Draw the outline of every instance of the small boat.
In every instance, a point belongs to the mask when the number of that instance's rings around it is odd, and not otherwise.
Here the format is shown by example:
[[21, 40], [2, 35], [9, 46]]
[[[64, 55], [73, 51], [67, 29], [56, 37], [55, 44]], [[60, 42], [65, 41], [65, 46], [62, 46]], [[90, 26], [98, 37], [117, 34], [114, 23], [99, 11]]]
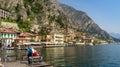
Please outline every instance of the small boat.
[[5, 49], [10, 50], [14, 50], [14, 47], [8, 47]]
[[93, 46], [93, 43], [89, 43], [90, 46]]
[[86, 45], [90, 46], [94, 46], [94, 44], [92, 43], [87, 43]]

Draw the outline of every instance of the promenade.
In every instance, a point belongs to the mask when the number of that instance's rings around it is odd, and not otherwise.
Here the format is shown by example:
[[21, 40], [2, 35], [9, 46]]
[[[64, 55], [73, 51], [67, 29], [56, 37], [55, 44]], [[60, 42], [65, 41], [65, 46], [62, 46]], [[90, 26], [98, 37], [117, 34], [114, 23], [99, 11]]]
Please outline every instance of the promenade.
[[4, 66], [7, 67], [31, 67], [29, 66], [28, 65], [24, 63], [20, 63], [20, 61], [15, 61], [17, 62], [10, 62], [4, 63]]
[[[29, 65], [27, 61], [16, 61], [16, 62], [7, 62], [7, 63], [3, 63], [3, 65], [0, 63], [0, 67], [53, 67], [53, 66], [51, 66], [50, 64], [48, 64], [46, 62], [34, 63]], [[4, 65], [4, 66], [3, 66]]]
[[14, 62], [10, 62], [4, 63], [0, 63], [0, 67], [31, 67], [26, 64], [23, 64], [19, 62], [21, 61], [18, 61]]

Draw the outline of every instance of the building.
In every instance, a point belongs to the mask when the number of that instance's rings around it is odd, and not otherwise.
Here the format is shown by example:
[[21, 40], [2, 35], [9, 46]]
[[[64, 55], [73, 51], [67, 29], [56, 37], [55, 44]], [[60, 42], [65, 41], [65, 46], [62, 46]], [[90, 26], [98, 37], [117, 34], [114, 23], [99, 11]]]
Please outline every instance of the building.
[[22, 32], [17, 36], [20, 38], [24, 38], [30, 40], [32, 39], [33, 40], [37, 42], [38, 40], [39, 42], [39, 36], [36, 34], [34, 34], [26, 32]]
[[6, 46], [10, 45], [11, 46], [14, 41], [15, 38], [16, 40], [17, 36], [17, 31], [14, 30], [9, 28], [10, 29], [4, 28], [0, 28], [0, 42], [2, 46], [4, 44]]
[[65, 40], [65, 42], [70, 43], [68, 42], [73, 42], [74, 39], [76, 35], [75, 30], [68, 28], [67, 30], [66, 28]]
[[14, 47], [20, 46], [22, 43], [26, 42], [29, 42], [31, 40], [24, 38], [18, 38], [14, 39], [14, 45], [13, 43]]
[[0, 19], [5, 19], [9, 17], [10, 17], [10, 13], [9, 12], [2, 9], [0, 9]]
[[18, 36], [14, 41], [14, 46], [19, 46], [23, 43], [30, 42], [34, 41], [32, 42], [38, 42], [39, 40], [39, 36], [38, 35], [26, 32], [22, 32], [16, 35]]
[[53, 44], [51, 45], [56, 44], [64, 44], [64, 34], [60, 33], [56, 30], [52, 30], [49, 35], [47, 35], [45, 40], [46, 42], [46, 44]]
[[49, 44], [64, 44], [64, 35], [59, 33], [52, 33], [54, 34], [48, 35], [46, 37], [46, 43]]
[[55, 33], [54, 35], [53, 33], [53, 43], [58, 44], [63, 44], [64, 42], [64, 35], [63, 34], [59, 34]]
[[17, 36], [20, 38], [25, 38], [31, 40], [29, 39], [34, 39], [35, 37], [35, 35], [27, 32], [22, 32]]
[[64, 44], [64, 39], [65, 41], [64, 36], [64, 34], [63, 34], [59, 31], [55, 29], [54, 29], [50, 32], [51, 38], [50, 36], [51, 40], [50, 41], [54, 44]]

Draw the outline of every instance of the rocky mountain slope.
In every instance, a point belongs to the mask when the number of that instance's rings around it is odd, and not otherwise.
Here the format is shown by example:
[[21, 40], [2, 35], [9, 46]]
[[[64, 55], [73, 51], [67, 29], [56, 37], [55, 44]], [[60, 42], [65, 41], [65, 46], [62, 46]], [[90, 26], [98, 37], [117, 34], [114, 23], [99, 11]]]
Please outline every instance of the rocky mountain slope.
[[[43, 26], [43, 25], [45, 26], [49, 25], [47, 26], [53, 26], [53, 25], [58, 28], [65, 28], [66, 24], [67, 25], [71, 26], [69, 25], [73, 24], [58, 8], [57, 3], [59, 3], [55, 0], [0, 0], [0, 8], [4, 9], [11, 13], [14, 16], [11, 16], [15, 19], [16, 19], [17, 22], [20, 28], [22, 28], [22, 30], [29, 31], [30, 28], [34, 28], [32, 26], [36, 25]], [[65, 22], [70, 22], [68, 23]]]
[[[10, 18], [14, 19], [20, 28], [21, 29], [24, 31], [28, 31], [39, 32], [39, 29], [41, 26], [54, 27], [57, 29], [63, 28], [64, 29], [68, 27], [69, 28], [71, 28], [78, 31], [82, 31], [87, 33], [88, 35], [93, 36], [94, 36], [99, 39], [103, 39], [108, 41], [112, 40], [113, 42], [113, 39], [108, 33], [103, 30], [96, 24], [94, 22], [85, 12], [80, 11], [76, 10], [73, 8], [63, 4], [61, 4], [56, 0], [0, 0], [0, 8], [5, 10], [11, 13], [12, 17]], [[35, 26], [36, 25], [38, 26]], [[38, 28], [35, 28], [36, 27]]]
[[76, 25], [77, 25], [79, 30], [83, 31], [88, 33], [88, 34], [101, 39], [112, 39], [112, 38], [107, 32], [103, 30], [96, 24], [95, 23], [85, 12], [81, 11], [79, 11], [71, 7], [64, 4], [61, 4], [62, 9], [63, 13], [69, 17], [69, 18], [73, 20]]

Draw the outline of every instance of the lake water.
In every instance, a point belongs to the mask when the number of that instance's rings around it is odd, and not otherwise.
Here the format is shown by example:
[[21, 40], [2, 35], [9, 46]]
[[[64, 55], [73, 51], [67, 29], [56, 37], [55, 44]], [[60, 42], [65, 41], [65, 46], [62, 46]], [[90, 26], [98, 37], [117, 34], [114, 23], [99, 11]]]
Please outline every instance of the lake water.
[[[46, 48], [42, 48], [41, 50], [37, 50], [44, 56], [44, 61], [46, 61], [50, 63], [55, 67], [120, 67], [120, 45], [116, 44], [113, 44], [109, 45], [105, 45], [89, 46], [85, 46], [69, 47], [62, 47]], [[19, 55], [17, 56], [21, 55], [17, 52]]]
[[86, 46], [70, 47], [62, 47], [50, 48], [42, 49], [43, 53], [45, 57], [45, 60], [49, 62], [55, 66], [53, 67], [120, 67], [120, 45], [116, 45], [118, 44], [114, 45], [113, 44], [111, 45], [106, 45], [90, 46]]

